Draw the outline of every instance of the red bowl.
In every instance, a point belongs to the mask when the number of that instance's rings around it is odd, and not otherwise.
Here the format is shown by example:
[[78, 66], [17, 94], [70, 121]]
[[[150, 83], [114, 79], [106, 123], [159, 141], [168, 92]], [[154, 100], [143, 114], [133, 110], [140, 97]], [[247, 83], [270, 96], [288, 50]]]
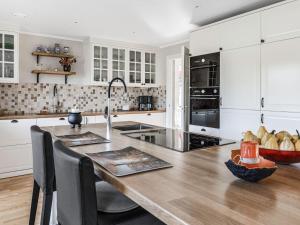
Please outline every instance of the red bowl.
[[275, 162], [279, 164], [285, 164], [300, 163], [300, 151], [286, 151], [274, 150], [270, 149], [260, 148], [259, 150], [259, 154], [265, 158]]

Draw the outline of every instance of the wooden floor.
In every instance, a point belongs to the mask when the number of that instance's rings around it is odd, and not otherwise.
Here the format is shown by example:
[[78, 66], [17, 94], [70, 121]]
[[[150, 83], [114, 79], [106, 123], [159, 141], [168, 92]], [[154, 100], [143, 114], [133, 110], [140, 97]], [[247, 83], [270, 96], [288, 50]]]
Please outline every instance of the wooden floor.
[[[32, 187], [33, 179], [31, 175], [25, 175], [27, 176], [22, 176], [11, 178], [4, 179], [0, 179], [0, 225], [28, 225], [29, 216], [31, 201]], [[40, 219], [41, 203], [40, 205], [42, 194], [40, 194], [40, 199], [38, 208], [37, 212], [36, 223], [34, 224], [39, 224]]]

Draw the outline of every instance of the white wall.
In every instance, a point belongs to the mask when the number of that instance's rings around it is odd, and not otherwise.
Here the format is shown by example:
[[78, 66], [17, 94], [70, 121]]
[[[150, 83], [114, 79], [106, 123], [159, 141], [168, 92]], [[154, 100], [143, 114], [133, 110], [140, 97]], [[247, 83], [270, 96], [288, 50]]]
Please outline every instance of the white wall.
[[162, 76], [163, 85], [166, 85], [167, 69], [167, 58], [168, 56], [181, 54], [182, 50], [182, 46], [189, 48], [189, 42], [184, 42], [184, 43], [162, 48], [159, 51], [159, 57], [157, 67], [158, 65], [158, 72], [159, 76]]
[[[36, 57], [31, 55], [32, 52], [35, 51], [36, 47], [42, 45], [42, 46], [53, 47], [55, 43], [59, 43], [62, 47], [66, 46], [70, 47], [71, 54], [75, 56], [78, 62], [72, 65], [72, 71], [76, 71], [77, 74], [74, 76], [70, 76], [67, 83], [74, 84], [88, 84], [89, 80], [89, 75], [84, 73], [83, 42], [79, 41], [75, 41], [59, 39], [39, 36], [30, 35], [26, 34], [20, 34], [19, 38], [20, 54], [20, 83], [36, 83], [36, 75], [31, 73], [32, 70], [36, 68]], [[43, 64], [43, 68], [48, 67], [52, 69], [57, 68], [62, 70], [62, 67], [59, 63], [59, 58], [40, 57], [40, 63]], [[40, 75], [40, 83], [64, 83], [64, 76], [54, 75]]]

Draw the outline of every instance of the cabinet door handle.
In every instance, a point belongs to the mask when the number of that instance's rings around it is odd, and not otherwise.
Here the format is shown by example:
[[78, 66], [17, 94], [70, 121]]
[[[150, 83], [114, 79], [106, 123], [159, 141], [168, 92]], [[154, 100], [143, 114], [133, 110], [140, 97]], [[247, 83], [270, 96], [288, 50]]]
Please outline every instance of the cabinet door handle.
[[202, 132], [206, 132], [206, 129], [202, 128], [201, 130]]
[[151, 116], [151, 113], [146, 114], [149, 116]]
[[264, 114], [261, 114], [261, 122], [263, 125], [264, 121]]
[[221, 51], [224, 49], [221, 47], [218, 49]]
[[265, 43], [265, 40], [263, 39], [261, 39], [261, 43]]
[[86, 117], [86, 124], [88, 124], [88, 117]]
[[18, 120], [11, 120], [11, 123], [18, 123]]
[[114, 115], [113, 117], [118, 117], [118, 115]]
[[61, 119], [61, 121], [66, 119], [64, 118], [59, 118], [60, 121]]
[[262, 97], [261, 100], [261, 107], [264, 108], [264, 97]]

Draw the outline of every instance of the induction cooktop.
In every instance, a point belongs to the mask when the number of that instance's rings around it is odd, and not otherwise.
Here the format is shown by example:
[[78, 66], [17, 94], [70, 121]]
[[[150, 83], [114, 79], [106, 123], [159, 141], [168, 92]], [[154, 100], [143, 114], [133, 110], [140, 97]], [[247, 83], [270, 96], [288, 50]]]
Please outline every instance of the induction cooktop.
[[166, 128], [166, 129], [151, 130], [147, 131], [143, 131], [128, 133], [123, 133], [123, 135], [136, 139], [157, 145], [174, 150], [182, 152], [192, 151], [193, 150], [215, 146], [219, 146], [231, 144], [235, 143], [234, 141], [220, 138], [187, 132], [183, 132], [182, 130], [170, 129]]

